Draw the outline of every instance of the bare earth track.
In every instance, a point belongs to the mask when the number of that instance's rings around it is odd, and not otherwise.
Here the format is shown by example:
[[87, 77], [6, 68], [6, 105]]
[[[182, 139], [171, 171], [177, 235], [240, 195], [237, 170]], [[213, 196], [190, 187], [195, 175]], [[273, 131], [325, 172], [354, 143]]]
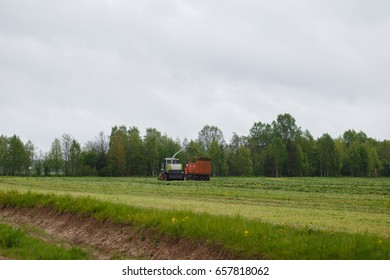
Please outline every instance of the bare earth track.
[[221, 246], [182, 238], [176, 238], [163, 235], [151, 229], [147, 229], [136, 227], [131, 225], [115, 224], [110, 221], [98, 221], [90, 217], [59, 212], [49, 208], [32, 208], [27, 209], [9, 208], [0, 208], [0, 221], [15, 226], [29, 225], [44, 230], [48, 240], [61, 240], [71, 245], [75, 245], [92, 249], [94, 259], [110, 259], [114, 258], [137, 259], [159, 259], [163, 260], [176, 259], [183, 259], [187, 260], [198, 259], [234, 259], [234, 256], [225, 251]]

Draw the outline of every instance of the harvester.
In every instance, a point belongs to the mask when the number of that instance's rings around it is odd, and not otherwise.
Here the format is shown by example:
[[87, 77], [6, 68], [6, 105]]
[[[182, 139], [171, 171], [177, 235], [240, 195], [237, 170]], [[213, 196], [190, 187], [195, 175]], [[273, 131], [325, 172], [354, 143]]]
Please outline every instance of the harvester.
[[161, 169], [160, 174], [158, 178], [160, 180], [206, 180], [210, 180], [211, 170], [211, 159], [206, 157], [200, 157], [190, 158], [187, 163], [184, 172], [182, 165], [175, 156], [183, 151], [187, 149], [186, 147], [175, 153], [172, 157], [168, 158], [164, 158], [161, 164]]
[[159, 180], [184, 180], [184, 175], [182, 165], [178, 160], [178, 159], [173, 157], [171, 158], [164, 158], [161, 164], [161, 171], [159, 176]]
[[177, 154], [185, 150], [185, 148], [184, 148], [179, 151], [175, 153], [172, 157], [168, 158], [164, 158], [161, 164], [161, 169], [160, 174], [158, 178], [160, 180], [184, 180], [184, 174], [182, 164], [180, 163], [179, 162], [177, 158], [175, 158]]

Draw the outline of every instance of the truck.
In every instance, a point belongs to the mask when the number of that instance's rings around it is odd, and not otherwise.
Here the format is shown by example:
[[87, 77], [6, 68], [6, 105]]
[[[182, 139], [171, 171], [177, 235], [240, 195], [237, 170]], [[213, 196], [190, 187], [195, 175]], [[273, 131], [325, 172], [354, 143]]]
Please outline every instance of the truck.
[[201, 180], [208, 181], [210, 180], [211, 172], [211, 159], [207, 157], [194, 157], [189, 159], [186, 165], [184, 174], [187, 181], [188, 180]]

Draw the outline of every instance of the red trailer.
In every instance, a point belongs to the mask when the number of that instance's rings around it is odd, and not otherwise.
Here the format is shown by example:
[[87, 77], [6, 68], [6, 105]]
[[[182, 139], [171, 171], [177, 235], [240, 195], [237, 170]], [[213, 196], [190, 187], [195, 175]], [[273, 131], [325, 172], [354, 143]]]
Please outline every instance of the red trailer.
[[205, 180], [209, 181], [210, 180], [211, 172], [211, 158], [199, 157], [197, 158], [191, 158], [189, 159], [185, 169], [185, 176], [186, 180]]

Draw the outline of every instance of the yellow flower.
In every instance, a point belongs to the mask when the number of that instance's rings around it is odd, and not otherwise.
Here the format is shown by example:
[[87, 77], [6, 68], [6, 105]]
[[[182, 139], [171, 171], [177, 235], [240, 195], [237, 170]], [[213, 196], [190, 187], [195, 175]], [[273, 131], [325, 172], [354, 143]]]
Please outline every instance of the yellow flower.
[[244, 232], [244, 236], [248, 236], [249, 233], [248, 230], [245, 230]]
[[183, 217], [183, 221], [185, 222], [189, 220], [189, 217], [187, 215], [184, 219]]
[[174, 216], [171, 220], [173, 224], [174, 223], [178, 222], [178, 221]]
[[378, 240], [377, 243], [378, 246], [381, 246], [382, 244], [382, 240]]

